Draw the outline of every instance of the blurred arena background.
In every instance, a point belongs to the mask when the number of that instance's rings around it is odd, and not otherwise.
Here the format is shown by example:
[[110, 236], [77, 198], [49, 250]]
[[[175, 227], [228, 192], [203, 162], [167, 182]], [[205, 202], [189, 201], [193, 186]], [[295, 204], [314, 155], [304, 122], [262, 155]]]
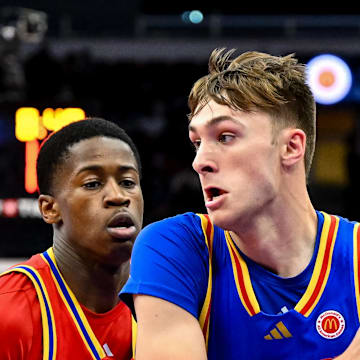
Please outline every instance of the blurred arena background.
[[[208, 56], [214, 47], [237, 48], [239, 52], [253, 50], [269, 52], [275, 55], [294, 53], [305, 64], [319, 55], [330, 54], [339, 57], [348, 66], [348, 74], [329, 63], [317, 68], [315, 78], [321, 91], [325, 91], [327, 101], [318, 100], [318, 132], [317, 149], [309, 186], [310, 193], [316, 208], [342, 215], [352, 220], [360, 220], [357, 203], [360, 199], [359, 183], [360, 151], [360, 12], [356, 5], [337, 4], [317, 5], [308, 2], [294, 3], [277, 2], [259, 3], [180, 1], [169, 2], [108, 0], [104, 2], [84, 0], [55, 2], [43, 0], [33, 1], [0, 1], [0, 259], [0, 270], [21, 258], [25, 258], [50, 247], [52, 228], [41, 220], [37, 211], [36, 194], [25, 189], [25, 170], [31, 160], [25, 158], [28, 144], [16, 137], [15, 118], [20, 108], [32, 108], [43, 121], [46, 113], [56, 119], [57, 109], [80, 108], [89, 116], [99, 116], [115, 122], [125, 128], [138, 145], [142, 159], [144, 176], [142, 183], [145, 201], [144, 225], [152, 221], [184, 211], [205, 211], [197, 178], [191, 168], [193, 151], [187, 139], [187, 96], [194, 81], [206, 73]], [[332, 100], [332, 91], [337, 92], [340, 85], [345, 89], [342, 97]]]

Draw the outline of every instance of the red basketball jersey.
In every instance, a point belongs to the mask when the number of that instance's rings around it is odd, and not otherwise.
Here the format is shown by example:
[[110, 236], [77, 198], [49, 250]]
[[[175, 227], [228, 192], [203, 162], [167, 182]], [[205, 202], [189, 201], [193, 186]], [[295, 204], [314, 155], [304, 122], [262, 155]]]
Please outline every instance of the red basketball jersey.
[[31, 259], [8, 270], [0, 278], [0, 336], [2, 344], [0, 350], [0, 360], [46, 360], [91, 359], [98, 360], [107, 358], [117, 360], [131, 360], [132, 320], [130, 311], [122, 301], [114, 309], [102, 314], [97, 314], [79, 304], [74, 295], [62, 277], [56, 265], [52, 247], [46, 253], [34, 255]]

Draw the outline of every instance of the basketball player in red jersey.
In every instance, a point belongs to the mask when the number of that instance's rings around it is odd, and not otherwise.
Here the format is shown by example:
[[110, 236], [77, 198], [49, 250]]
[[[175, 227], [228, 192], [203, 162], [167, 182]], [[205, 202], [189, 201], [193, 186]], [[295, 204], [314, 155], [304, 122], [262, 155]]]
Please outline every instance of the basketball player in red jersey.
[[0, 278], [0, 360], [14, 360], [105, 359], [128, 360], [132, 357], [132, 320], [130, 311], [117, 295], [128, 277], [129, 261], [134, 241], [142, 226], [143, 208], [143, 199], [140, 183], [141, 166], [138, 151], [129, 136], [114, 123], [99, 118], [92, 118], [71, 124], [56, 132], [43, 143], [38, 158], [37, 166], [39, 189], [39, 205], [43, 220], [53, 226], [53, 246], [42, 254], [38, 254], [5, 272]]

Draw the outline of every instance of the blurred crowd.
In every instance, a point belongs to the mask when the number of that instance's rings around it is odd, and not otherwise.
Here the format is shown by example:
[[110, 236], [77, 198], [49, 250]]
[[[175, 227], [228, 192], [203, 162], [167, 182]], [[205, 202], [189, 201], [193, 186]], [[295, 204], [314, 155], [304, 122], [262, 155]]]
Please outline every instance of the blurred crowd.
[[[3, 51], [0, 61], [0, 198], [37, 197], [26, 193], [24, 189], [24, 144], [16, 140], [14, 134], [15, 112], [19, 107], [28, 106], [36, 107], [41, 111], [48, 107], [54, 108], [79, 107], [85, 110], [87, 115], [102, 117], [117, 123], [125, 129], [134, 140], [139, 149], [143, 167], [142, 185], [145, 201], [144, 225], [162, 218], [186, 211], [205, 212], [198, 178], [190, 166], [194, 153], [187, 136], [187, 97], [193, 82], [206, 73], [207, 63], [124, 62], [116, 61], [110, 62], [93, 58], [90, 52], [84, 48], [60, 58], [55, 57], [45, 42], [38, 50], [24, 60], [17, 56], [16, 51]], [[36, 219], [0, 218], [0, 257], [9, 256], [29, 256], [50, 246], [51, 227]], [[360, 215], [353, 200], [357, 188], [359, 152], [353, 143], [349, 159], [350, 186], [346, 189], [328, 189], [314, 185], [310, 190], [314, 203], [321, 209], [323, 207], [357, 220]], [[329, 191], [332, 191], [332, 207], [326, 203]]]
[[[24, 191], [24, 144], [15, 139], [14, 133], [16, 109], [23, 106], [33, 106], [41, 111], [48, 107], [54, 108], [79, 107], [85, 110], [86, 115], [102, 117], [117, 123], [125, 129], [134, 140], [140, 151], [143, 169], [142, 185], [145, 199], [145, 213], [144, 224], [185, 211], [204, 211], [198, 179], [191, 167], [193, 150], [187, 136], [187, 97], [193, 82], [206, 71], [207, 64], [193, 64], [141, 63], [105, 62], [93, 59], [89, 51], [83, 50], [72, 53], [61, 59], [55, 57], [45, 44], [22, 62], [14, 53], [3, 54], [0, 66], [0, 174], [0, 198], [36, 197], [36, 194], [30, 195]], [[52, 229], [38, 219], [12, 219], [0, 218], [0, 231], [1, 235], [0, 256], [26, 256], [43, 248], [45, 240]]]

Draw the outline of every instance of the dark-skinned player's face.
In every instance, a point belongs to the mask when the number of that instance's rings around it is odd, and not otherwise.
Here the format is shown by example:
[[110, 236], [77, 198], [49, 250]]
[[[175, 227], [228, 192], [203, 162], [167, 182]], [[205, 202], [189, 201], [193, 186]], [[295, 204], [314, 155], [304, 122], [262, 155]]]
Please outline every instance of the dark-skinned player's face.
[[130, 258], [133, 243], [142, 226], [143, 214], [143, 198], [140, 183], [139, 169], [134, 155], [128, 144], [118, 139], [105, 137], [95, 137], [90, 139], [83, 140], [70, 147], [69, 155], [59, 168], [53, 183], [54, 195], [59, 211], [61, 220], [56, 224], [55, 237], [54, 241], [64, 241], [83, 255], [97, 261], [105, 261], [110, 264], [117, 264]]

